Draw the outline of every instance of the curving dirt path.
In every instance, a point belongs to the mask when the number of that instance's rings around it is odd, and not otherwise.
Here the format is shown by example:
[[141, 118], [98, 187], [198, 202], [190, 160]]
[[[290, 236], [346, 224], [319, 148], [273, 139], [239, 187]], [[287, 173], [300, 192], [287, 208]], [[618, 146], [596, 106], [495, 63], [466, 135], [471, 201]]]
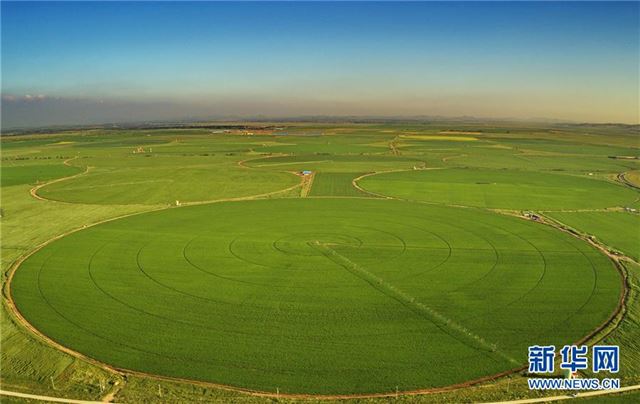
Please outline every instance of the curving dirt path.
[[304, 198], [308, 197], [311, 191], [313, 183], [315, 176], [315, 171], [310, 174], [300, 176], [302, 177], [301, 181], [301, 197]]
[[292, 154], [280, 153], [276, 153], [278, 154], [265, 155], [254, 157], [249, 158], [238, 161], [237, 164], [241, 167], [249, 169], [255, 169], [256, 167], [247, 166], [246, 163], [250, 161], [257, 160], [273, 158], [280, 157], [293, 156]]
[[60, 403], [83, 404], [91, 404], [102, 403], [97, 401], [89, 401], [63, 398], [48, 396], [29, 394], [4, 390], [0, 390], [0, 396], [12, 397], [40, 401]]
[[640, 389], [640, 384], [634, 385], [611, 390], [604, 390], [585, 392], [578, 392], [574, 395], [566, 394], [568, 395], [562, 395], [529, 399], [525, 399], [487, 403], [484, 404], [495, 404], [499, 403], [504, 404], [519, 404], [540, 403], [544, 403], [563, 400], [568, 400], [576, 398], [582, 398], [606, 395], [613, 394], [617, 394]]
[[[401, 199], [394, 197], [390, 196], [376, 193], [366, 190], [358, 185], [358, 181], [364, 178], [371, 176], [388, 173], [413, 171], [413, 169], [391, 169], [393, 170], [373, 171], [375, 172], [366, 173], [357, 177], [352, 180], [352, 186], [364, 193], [378, 198], [391, 199]], [[426, 168], [429, 169], [437, 169], [435, 168]]]
[[[574, 395], [569, 394], [528, 399], [523, 399], [506, 401], [488, 402], [483, 404], [523, 404], [544, 403], [557, 401], [600, 396], [606, 395], [619, 394], [640, 389], [640, 384], [636, 385], [628, 386], [619, 389], [584, 392], [579, 392]], [[6, 396], [40, 401], [61, 403], [80, 404], [99, 404], [111, 401], [89, 401], [38, 395], [2, 390], [0, 390], [0, 396]]]
[[617, 181], [625, 185], [637, 190], [638, 189], [640, 189], [638, 186], [626, 178], [625, 174], [627, 174], [627, 172], [623, 172], [625, 173], [621, 173], [616, 176]]
[[284, 189], [274, 191], [261, 194], [254, 195], [242, 197], [228, 198], [200, 201], [185, 202], [181, 202], [179, 206], [190, 206], [216, 203], [223, 202], [250, 200], [268, 198], [272, 196], [288, 192], [295, 189], [304, 186], [302, 181], [298, 183]]
[[453, 159], [467, 157], [469, 156], [466, 154], [458, 154], [460, 155], [455, 155], [443, 157], [441, 160], [442, 162], [446, 162]]
[[[30, 195], [36, 199], [44, 201], [54, 201], [47, 198], [42, 197], [36, 193], [38, 190], [48, 185], [68, 180], [82, 176], [87, 174], [94, 167], [86, 166], [84, 171], [70, 176], [59, 178], [42, 183], [37, 185], [30, 189]], [[65, 160], [63, 164], [70, 167], [75, 167], [68, 163], [78, 158], [76, 155], [75, 157]]]

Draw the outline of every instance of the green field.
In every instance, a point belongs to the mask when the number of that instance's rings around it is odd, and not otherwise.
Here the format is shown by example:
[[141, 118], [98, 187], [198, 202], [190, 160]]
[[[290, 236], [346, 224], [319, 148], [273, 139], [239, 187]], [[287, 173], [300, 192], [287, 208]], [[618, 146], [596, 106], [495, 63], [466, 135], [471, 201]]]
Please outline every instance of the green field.
[[640, 170], [635, 170], [637, 171], [632, 171], [625, 173], [624, 172], [624, 177], [628, 182], [636, 187], [640, 188]]
[[33, 185], [54, 179], [68, 176], [79, 173], [83, 171], [75, 167], [59, 164], [55, 165], [38, 165], [16, 166], [3, 167], [2, 170], [1, 182], [3, 187], [17, 185], [26, 184]]
[[470, 169], [449, 169], [447, 170], [420, 170], [384, 173], [363, 178], [359, 183], [364, 189], [378, 194], [404, 199], [446, 204], [492, 208], [549, 210], [554, 209], [573, 209], [602, 208], [614, 206], [633, 205], [640, 196], [637, 192], [623, 186], [583, 177], [545, 173], [533, 171]]
[[[628, 185], [640, 167], [638, 160], [610, 157], [639, 155], [633, 131], [609, 126], [548, 128], [512, 125], [484, 127], [456, 123], [444, 126], [433, 124], [292, 124], [279, 131], [248, 135], [242, 130], [221, 133], [207, 129], [89, 130], [2, 137], [2, 279], [14, 262], [54, 236], [77, 229], [33, 254], [16, 270], [10, 289], [19, 311], [37, 329], [60, 344], [110, 365], [149, 373], [280, 393], [343, 394], [390, 392], [448, 386], [524, 366], [529, 344], [569, 344], [582, 339], [609, 318], [619, 303], [622, 280], [610, 259], [585, 241], [547, 225], [507, 215], [529, 209], [559, 221], [638, 261], [640, 248], [638, 215], [619, 208], [638, 208], [639, 191]], [[115, 397], [117, 402], [154, 402], [208, 400], [264, 402], [240, 393], [128, 374], [127, 381], [34, 338], [5, 307], [2, 314], [2, 384], [5, 389], [84, 399], [102, 399], [116, 380], [125, 384]], [[607, 328], [605, 340], [622, 345], [624, 386], [640, 382], [637, 349], [637, 266], [628, 263], [630, 292], [623, 320]], [[403, 401], [469, 402], [527, 397], [526, 378], [519, 373], [477, 386]], [[301, 170], [314, 171], [309, 193], [301, 192]], [[136, 212], [141, 214], [82, 229], [101, 220]], [[28, 191], [42, 184], [35, 199]]]
[[[265, 193], [278, 191], [294, 185], [298, 182], [295, 176], [288, 173], [278, 173], [262, 172], [240, 167], [235, 164], [193, 157], [187, 161], [161, 157], [148, 166], [119, 168], [109, 167], [95, 169], [88, 174], [72, 181], [66, 181], [46, 186], [40, 189], [39, 194], [49, 199], [79, 203], [114, 204], [140, 203], [145, 204], [173, 203], [177, 200], [184, 202], [202, 201], [250, 196], [255, 194], [258, 188]], [[200, 186], [194, 187], [195, 182]]]
[[[211, 381], [262, 390], [301, 393], [364, 393], [434, 387], [457, 383], [517, 367], [525, 363], [526, 347], [534, 342], [564, 344], [578, 340], [604, 321], [615, 307], [620, 290], [620, 278], [607, 259], [579, 241], [544, 226], [472, 210], [430, 207], [394, 201], [336, 200], [276, 200], [233, 203], [171, 210], [124, 219], [70, 235], [36, 253], [24, 263], [12, 286], [20, 310], [39, 329], [65, 345], [115, 366], [172, 376]], [[432, 371], [432, 363], [440, 364], [438, 373]], [[563, 316], [556, 316], [557, 307], [563, 307]]]
[[618, 250], [640, 262], [640, 215], [627, 212], [551, 212], [549, 216], [569, 226], [595, 236], [599, 238], [604, 244]]
[[323, 172], [314, 175], [313, 184], [310, 195], [313, 196], [342, 196], [361, 197], [368, 196], [366, 193], [362, 192], [353, 186], [352, 181], [359, 175], [352, 173], [345, 173]]

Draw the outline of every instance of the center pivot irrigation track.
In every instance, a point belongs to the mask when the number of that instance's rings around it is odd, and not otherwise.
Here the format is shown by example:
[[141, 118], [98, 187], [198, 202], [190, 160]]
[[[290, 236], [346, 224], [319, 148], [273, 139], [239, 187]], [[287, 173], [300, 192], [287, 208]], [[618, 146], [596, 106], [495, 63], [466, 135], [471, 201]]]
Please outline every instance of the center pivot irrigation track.
[[383, 279], [368, 271], [363, 267], [355, 263], [331, 248], [330, 244], [322, 243], [317, 240], [309, 244], [320, 250], [323, 254], [372, 286], [386, 295], [398, 301], [412, 310], [425, 317], [430, 321], [437, 325], [442, 330], [455, 338], [462, 338], [480, 346], [489, 352], [493, 352], [516, 365], [522, 365], [519, 361], [500, 351], [495, 344], [489, 344], [481, 337], [475, 334], [463, 326], [450, 319], [424, 304], [417, 301], [415, 297], [409, 295]]
[[[80, 237], [68, 236], [32, 256], [17, 275], [24, 274], [23, 285], [15, 284], [14, 295], [28, 293], [29, 273], [42, 273], [38, 280], [48, 304], [101, 338], [104, 351], [91, 345], [92, 336], [73, 337], [77, 330], [45, 329], [59, 320], [44, 318], [35, 307], [18, 307], [34, 325], [67, 351], [98, 359], [114, 371], [138, 374], [162, 373], [167, 380], [195, 381], [203, 385], [234, 389], [258, 395], [277, 396], [275, 390], [294, 392], [278, 396], [325, 398], [391, 396], [393, 388], [382, 383], [390, 377], [384, 371], [358, 394], [300, 392], [297, 360], [321, 374], [336, 372], [335, 391], [344, 390], [339, 383], [365, 383], [347, 368], [367, 366], [384, 361], [397, 361], [401, 369], [407, 367], [407, 359], [415, 363], [403, 375], [405, 393], [420, 394], [468, 386], [512, 371], [525, 348], [508, 344], [512, 336], [492, 333], [500, 324], [483, 325], [486, 315], [522, 330], [521, 310], [547, 298], [548, 287], [557, 283], [566, 260], [577, 264], [571, 268], [588, 281], [563, 309], [570, 315], [549, 325], [551, 330], [574, 342], [596, 326], [595, 312], [602, 322], [614, 308], [599, 297], [601, 282], [618, 285], [615, 274], [598, 253], [550, 228], [490, 213], [391, 201], [281, 199], [277, 200], [215, 204], [135, 216], [88, 229]], [[501, 362], [489, 376], [473, 371], [458, 382], [453, 378], [434, 379], [430, 388], [412, 388], [430, 377], [418, 369], [422, 361], [438, 360], [438, 349], [412, 345], [424, 339], [424, 329], [435, 347], [442, 343], [458, 346], [460, 361], [475, 350], [479, 366]], [[87, 300], [98, 305], [69, 310], [62, 301], [69, 298], [48, 286], [48, 278], [57, 279], [59, 257], [85, 250], [91, 267], [87, 286], [81, 281], [66, 287], [97, 294]], [[126, 325], [129, 319], [170, 331], [175, 324], [187, 337], [195, 335], [210, 339], [201, 345], [212, 350], [198, 353], [198, 361], [191, 361], [192, 353], [185, 349], [192, 341], [164, 341], [157, 349], [147, 343], [154, 336]], [[112, 332], [102, 328], [113, 320], [90, 314], [104, 312], [104, 304], [123, 308], [117, 316], [124, 330], [143, 334], [122, 336], [127, 345], [112, 346]], [[321, 352], [337, 351], [337, 360], [352, 360], [346, 367], [323, 364], [311, 346], [305, 349], [303, 341], [312, 341], [321, 336], [329, 343]], [[251, 386], [243, 369], [226, 367], [254, 361], [268, 363], [258, 374], [276, 373], [274, 380], [261, 380]], [[108, 357], [110, 350], [127, 350], [129, 346], [141, 355], [139, 364]], [[165, 352], [171, 352], [166, 367], [144, 370], [144, 351], [154, 356], [153, 362], [162, 363]], [[527, 273], [514, 273], [508, 258], [512, 253], [526, 258]], [[473, 303], [475, 290], [492, 296], [491, 306], [477, 307]], [[190, 224], [170, 236], [163, 227], [166, 221]], [[172, 368], [179, 365], [183, 356], [194, 373], [173, 375]], [[121, 279], [128, 279], [133, 289], [148, 291], [141, 301], [127, 291]], [[508, 278], [510, 287], [499, 293], [490, 286]], [[237, 375], [234, 380], [212, 372], [211, 366]], [[217, 232], [218, 217], [224, 217], [230, 228]], [[281, 302], [286, 295], [292, 306], [270, 306], [269, 301]], [[153, 305], [168, 299], [179, 305], [175, 308]], [[213, 323], [203, 322], [198, 310], [205, 310]], [[361, 287], [363, 279], [377, 290], [369, 292]], [[107, 294], [127, 304], [108, 303]], [[274, 351], [272, 356], [260, 348], [267, 343]], [[162, 269], [168, 262], [178, 278]], [[459, 295], [463, 300], [446, 301], [449, 294]], [[341, 212], [340, 217], [328, 218], [324, 212]], [[399, 337], [410, 338], [396, 347], [393, 342]], [[295, 376], [284, 376], [279, 369], [290, 369]], [[208, 381], [213, 380], [247, 388], [225, 386]], [[283, 378], [289, 381], [290, 387], [276, 384]], [[69, 267], [81, 279], [81, 268]], [[394, 352], [385, 358], [384, 344]], [[460, 225], [452, 225], [447, 215], [452, 215]], [[222, 239], [206, 234], [227, 234]], [[328, 315], [340, 320], [319, 320]], [[235, 347], [256, 347], [246, 352]], [[450, 365], [456, 367], [455, 350]], [[225, 353], [216, 351], [217, 345], [225, 348]], [[142, 236], [135, 228], [147, 229]], [[404, 324], [399, 335], [396, 324]], [[564, 279], [575, 286], [576, 279]], [[267, 341], [256, 336], [266, 333]], [[385, 303], [390, 297], [397, 305]], [[224, 258], [224, 267], [215, 263]], [[396, 275], [391, 268], [403, 269]]]

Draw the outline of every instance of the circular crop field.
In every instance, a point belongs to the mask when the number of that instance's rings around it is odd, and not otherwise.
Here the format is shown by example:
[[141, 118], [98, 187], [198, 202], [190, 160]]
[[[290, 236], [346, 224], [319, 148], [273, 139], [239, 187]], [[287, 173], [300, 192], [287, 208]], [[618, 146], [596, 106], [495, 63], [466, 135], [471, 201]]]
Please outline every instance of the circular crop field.
[[529, 171], [480, 169], [443, 169], [441, 170], [422, 170], [381, 173], [362, 178], [358, 183], [364, 189], [378, 194], [411, 200], [479, 207], [511, 209], [538, 209], [542, 210], [602, 208], [634, 203], [640, 197], [639, 193], [628, 188], [603, 181], [585, 177]]
[[103, 204], [171, 204], [178, 200], [182, 202], [204, 201], [225, 198], [235, 198], [280, 191], [299, 183], [299, 177], [286, 172], [271, 172], [241, 168], [234, 163], [212, 163], [189, 166], [181, 166], [174, 162], [149, 167], [101, 168], [90, 170], [87, 174], [71, 179], [47, 185], [39, 189], [38, 194], [43, 197], [54, 200], [76, 203]]
[[605, 321], [615, 309], [620, 295], [621, 281], [610, 260], [587, 244], [544, 225], [472, 209], [452, 208], [389, 200], [343, 199], [280, 199], [212, 204], [147, 213], [98, 225], [69, 235], [44, 247], [24, 261], [12, 280], [12, 295], [21, 314], [40, 331], [67, 347], [117, 367], [174, 377], [193, 379], [273, 392], [327, 394], [371, 393], [431, 388], [461, 383], [525, 365], [529, 344], [565, 344], [575, 342]]

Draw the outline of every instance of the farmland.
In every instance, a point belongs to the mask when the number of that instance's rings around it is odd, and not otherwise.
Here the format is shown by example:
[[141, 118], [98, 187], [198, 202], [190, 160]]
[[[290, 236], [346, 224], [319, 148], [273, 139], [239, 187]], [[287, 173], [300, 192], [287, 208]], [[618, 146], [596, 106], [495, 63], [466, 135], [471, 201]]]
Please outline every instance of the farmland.
[[599, 237], [604, 244], [622, 252], [635, 260], [640, 263], [640, 250], [638, 247], [638, 239], [640, 236], [640, 216], [627, 212], [550, 212], [548, 215], [574, 228], [596, 237]]
[[[284, 129], [249, 135], [240, 130], [220, 133], [206, 129], [126, 130], [91, 130], [3, 137], [2, 194], [3, 274], [12, 276], [9, 292], [19, 314], [42, 335], [35, 338], [7, 304], [3, 312], [3, 348], [3, 384], [50, 394], [47, 379], [74, 397], [101, 398], [120, 376], [56, 349], [57, 344], [104, 364], [136, 372], [115, 398], [145, 400], [163, 389], [181, 394], [171, 382], [147, 383], [154, 375], [281, 394], [372, 394], [446, 387], [521, 368], [526, 364], [529, 344], [568, 344], [584, 339], [614, 315], [624, 290], [620, 271], [600, 247], [621, 251], [628, 276], [635, 280], [640, 247], [637, 210], [640, 192], [628, 183], [640, 167], [637, 159], [610, 156], [638, 156], [636, 133], [623, 127], [528, 127], [520, 125], [482, 127], [427, 124], [292, 124]], [[598, 336], [633, 345], [639, 294], [630, 290], [625, 318], [616, 317]], [[499, 378], [480, 394], [471, 389], [427, 396], [423, 400], [471, 399], [503, 397]], [[553, 226], [521, 217], [531, 210], [553, 223], [573, 228], [583, 239]], [[626, 383], [638, 383], [637, 373], [624, 373]], [[302, 170], [313, 172], [306, 193]], [[629, 369], [637, 369], [637, 356], [631, 355]], [[527, 391], [514, 387], [513, 396], [525, 395]], [[594, 235], [597, 245], [587, 242], [586, 235]], [[37, 250], [39, 244], [64, 234]]]
[[455, 169], [446, 170], [425, 170], [390, 173], [367, 177], [360, 182], [361, 187], [376, 193], [405, 199], [457, 205], [521, 210], [526, 209], [571, 209], [604, 208], [618, 204], [633, 206], [637, 198], [637, 193], [632, 190], [602, 181], [582, 177], [536, 172], [523, 172], [515, 170]]
[[352, 173], [342, 173], [324, 172], [322, 173], [315, 174], [311, 191], [311, 196], [351, 196], [358, 197], [367, 196], [367, 194], [359, 190], [353, 186], [354, 174]]

